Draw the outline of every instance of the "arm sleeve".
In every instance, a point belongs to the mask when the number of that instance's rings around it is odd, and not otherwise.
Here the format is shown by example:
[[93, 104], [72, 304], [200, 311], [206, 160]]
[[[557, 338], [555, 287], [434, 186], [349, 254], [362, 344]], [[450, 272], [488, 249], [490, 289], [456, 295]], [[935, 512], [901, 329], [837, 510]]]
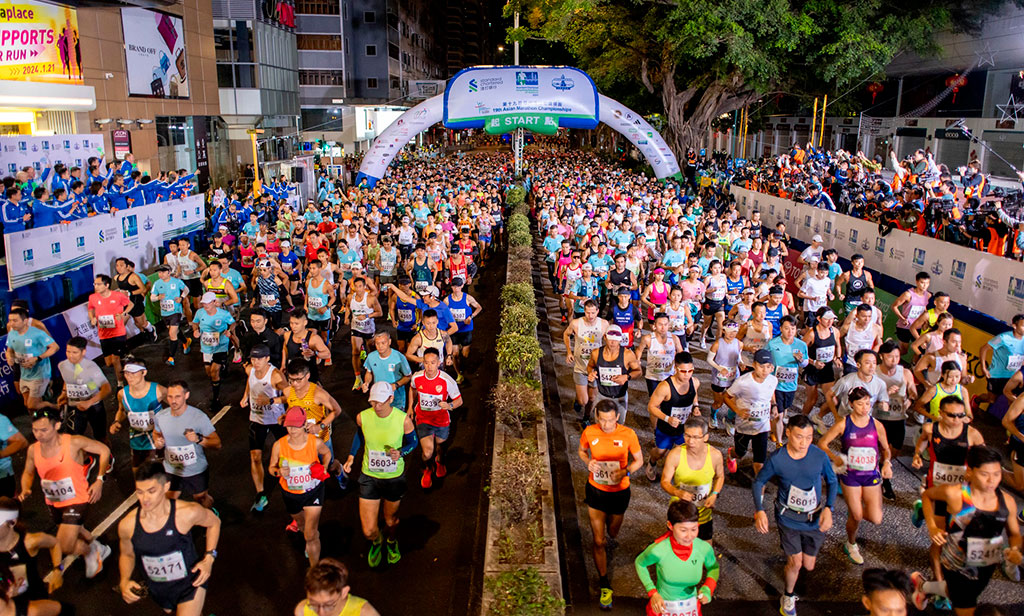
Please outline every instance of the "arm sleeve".
[[1015, 218], [1010, 216], [1001, 208], [996, 210], [996, 211], [1000, 221], [1009, 226], [1012, 226], [1024, 222], [1020, 219]]
[[[775, 474], [774, 467], [774, 456], [769, 456], [760, 471], [755, 478], [752, 485], [752, 490], [755, 508], [756, 511], [764, 511], [763, 494], [764, 487]], [[833, 472], [833, 481], [835, 481], [835, 476]], [[833, 492], [830, 489], [830, 498]], [[831, 465], [829, 469], [831, 472]]]
[[[349, 453], [351, 456], [355, 457], [358, 453], [363, 444], [362, 431], [361, 427], [357, 426], [357, 430], [355, 431]], [[404, 454], [404, 447], [403, 448], [403, 456]]]
[[412, 452], [418, 444], [418, 437], [415, 428], [412, 432], [403, 434], [402, 446], [400, 452], [403, 457]]
[[652, 544], [639, 554], [635, 560], [635, 568], [638, 576], [649, 597], [657, 589], [649, 571], [648, 567], [659, 561], [653, 553], [653, 550], [656, 544]]

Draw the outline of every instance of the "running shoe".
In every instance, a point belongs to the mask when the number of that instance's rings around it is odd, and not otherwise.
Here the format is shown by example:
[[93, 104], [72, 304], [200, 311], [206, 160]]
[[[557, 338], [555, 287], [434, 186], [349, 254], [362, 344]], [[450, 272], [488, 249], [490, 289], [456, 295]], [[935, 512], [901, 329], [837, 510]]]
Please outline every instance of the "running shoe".
[[175, 365], [175, 361], [173, 357], [168, 357], [166, 361], [166, 364], [173, 367]]
[[922, 589], [925, 582], [923, 575], [919, 572], [913, 572], [911, 575], [912, 589], [911, 600], [914, 605], [919, 611], [923, 611], [926, 607], [927, 603], [927, 596]]
[[915, 528], [920, 528], [924, 522], [923, 511], [923, 505], [921, 500], [916, 500], [912, 508], [911, 515], [911, 521]]
[[456, 378], [457, 385], [458, 384], [462, 384], [464, 381], [464, 376], [460, 373], [459, 373]]
[[726, 468], [729, 473], [736, 473], [738, 469], [738, 463], [734, 456], [733, 449], [732, 447], [728, 447], [727, 454]]
[[301, 532], [299, 527], [297, 521], [293, 520], [286, 526], [285, 530], [288, 532], [292, 532], [296, 533]]
[[654, 482], [657, 480], [657, 476], [656, 467], [648, 461], [644, 465], [644, 471], [646, 476], [649, 481]]
[[382, 539], [379, 536], [378, 539], [372, 542], [367, 555], [368, 564], [374, 568], [378, 567], [381, 564], [383, 543]]
[[779, 611], [782, 616], [796, 616], [796, 607], [797, 596], [793, 595], [784, 595], [780, 599], [780, 607]]
[[362, 387], [362, 380], [360, 376], [356, 374], [354, 383], [352, 387], [352, 391], [357, 390]]
[[111, 548], [95, 540], [90, 545], [90, 552], [85, 556], [86, 572], [86, 578], [92, 578], [99, 574], [103, 568], [103, 562], [111, 553]]
[[811, 414], [810, 418], [815, 427], [815, 431], [820, 435], [824, 435], [828, 430], [828, 426], [820, 415]]
[[933, 605], [936, 610], [943, 611], [952, 611], [953, 609], [950, 601], [947, 597], [939, 596], [935, 596], [932, 600]]
[[600, 595], [599, 604], [601, 609], [605, 611], [609, 611], [612, 609], [613, 595], [613, 590], [610, 588], [604, 587], [600, 589]]
[[391, 539], [386, 540], [387, 558], [387, 562], [392, 565], [398, 563], [402, 559], [397, 540]]
[[849, 560], [855, 564], [860, 565], [864, 565], [864, 559], [859, 550], [859, 546], [855, 543], [845, 543], [843, 547], [844, 553], [848, 556]]
[[233, 361], [233, 363], [238, 364], [242, 362], [242, 356], [240, 351], [236, 350], [234, 354]]
[[190, 351], [192, 344], [192, 339], [190, 338], [185, 338], [183, 345], [183, 354], [188, 355]]
[[367, 356], [367, 351], [366, 353], [365, 349], [360, 351], [359, 359], [361, 361], [365, 360]]
[[251, 510], [258, 512], [263, 512], [265, 508], [269, 502], [268, 498], [264, 495], [260, 494], [252, 505]]
[[719, 429], [718, 413], [718, 409], [713, 409], [709, 424], [710, 428], [715, 429]]
[[884, 498], [888, 500], [895, 500], [896, 495], [890, 481], [884, 480], [882, 486], [882, 493]]
[[445, 466], [440, 459], [435, 459], [435, 469], [434, 473], [437, 478], [442, 478], [446, 476], [447, 470]]
[[432, 478], [430, 469], [424, 469], [423, 474], [421, 480], [421, 486], [423, 489], [427, 489], [431, 488], [432, 484]]

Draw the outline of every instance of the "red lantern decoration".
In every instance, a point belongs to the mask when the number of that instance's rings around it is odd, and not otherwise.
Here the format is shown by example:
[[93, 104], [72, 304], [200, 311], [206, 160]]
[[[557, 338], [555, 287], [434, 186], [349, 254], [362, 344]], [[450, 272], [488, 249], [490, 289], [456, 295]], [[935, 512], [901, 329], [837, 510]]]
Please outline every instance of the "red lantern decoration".
[[872, 95], [872, 103], [874, 105], [877, 94], [883, 91], [885, 86], [878, 82], [874, 82], [869, 84], [867, 88]]
[[964, 76], [959, 74], [955, 74], [949, 77], [944, 81], [947, 88], [952, 88], [953, 97], [951, 102], [955, 104], [956, 95], [959, 89], [967, 85], [967, 78]]

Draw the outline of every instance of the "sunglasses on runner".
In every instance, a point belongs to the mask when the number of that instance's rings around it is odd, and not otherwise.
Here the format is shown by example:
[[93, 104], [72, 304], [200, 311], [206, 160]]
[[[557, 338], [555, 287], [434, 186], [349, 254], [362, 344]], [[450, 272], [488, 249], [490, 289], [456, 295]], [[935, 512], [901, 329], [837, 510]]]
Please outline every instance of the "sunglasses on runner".
[[967, 413], [963, 412], [961, 413], [945, 413], [945, 415], [951, 418], [961, 419], [967, 417]]

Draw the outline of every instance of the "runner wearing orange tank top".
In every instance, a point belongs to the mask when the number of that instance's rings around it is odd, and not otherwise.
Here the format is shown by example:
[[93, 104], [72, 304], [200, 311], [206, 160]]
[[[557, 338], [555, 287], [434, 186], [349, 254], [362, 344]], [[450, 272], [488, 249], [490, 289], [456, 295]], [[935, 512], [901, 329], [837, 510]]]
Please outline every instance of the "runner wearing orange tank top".
[[[32, 431], [37, 442], [30, 446], [21, 480], [21, 493], [18, 500], [26, 501], [31, 495], [36, 472], [39, 474], [46, 503], [54, 522], [58, 524], [57, 539], [64, 554], [82, 556], [86, 566], [86, 574], [90, 579], [102, 570], [103, 561], [111, 552], [110, 548], [93, 539], [92, 535], [82, 526], [89, 504], [97, 502], [102, 494], [103, 478], [110, 461], [110, 450], [106, 445], [86, 437], [57, 433], [60, 419], [55, 410], [45, 409], [33, 413]], [[90, 485], [87, 479], [86, 453], [99, 458], [97, 480]]]
[[347, 479], [341, 469], [340, 463], [335, 460], [333, 445], [331, 438], [333, 421], [341, 414], [340, 404], [326, 390], [310, 382], [309, 364], [301, 360], [294, 360], [288, 363], [286, 376], [290, 385], [276, 401], [284, 402], [287, 408], [296, 407], [302, 408], [306, 414], [305, 432], [317, 435], [331, 453], [330, 472], [337, 475], [343, 490], [347, 485]]

